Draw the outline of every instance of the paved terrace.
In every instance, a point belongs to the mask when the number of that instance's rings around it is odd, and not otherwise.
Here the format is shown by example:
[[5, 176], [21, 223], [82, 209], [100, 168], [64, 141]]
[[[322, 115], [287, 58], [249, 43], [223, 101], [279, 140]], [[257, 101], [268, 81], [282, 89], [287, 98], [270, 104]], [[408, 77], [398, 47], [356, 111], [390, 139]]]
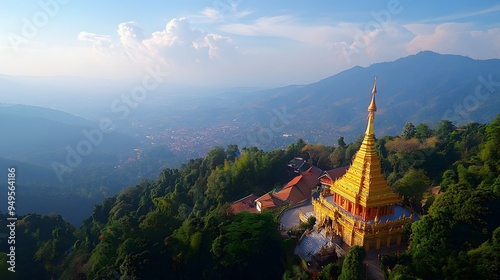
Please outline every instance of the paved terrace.
[[301, 212], [305, 214], [306, 213], [313, 212], [313, 208], [312, 204], [311, 199], [308, 199], [305, 203], [297, 206], [295, 206], [285, 210], [280, 217], [279, 222], [282, 227], [282, 230], [286, 230], [298, 227], [300, 223], [299, 213]]

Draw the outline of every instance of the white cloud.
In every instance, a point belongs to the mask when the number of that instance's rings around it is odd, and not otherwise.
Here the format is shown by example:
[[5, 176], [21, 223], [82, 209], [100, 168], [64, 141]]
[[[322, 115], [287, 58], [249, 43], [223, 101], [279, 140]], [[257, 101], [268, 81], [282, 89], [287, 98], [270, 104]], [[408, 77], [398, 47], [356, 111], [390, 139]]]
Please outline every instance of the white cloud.
[[463, 13], [460, 13], [448, 15], [440, 17], [423, 20], [422, 22], [426, 23], [437, 22], [453, 22], [462, 19], [478, 16], [480, 16], [500, 11], [500, 5], [496, 5], [482, 10]]
[[13, 48], [0, 46], [0, 73], [15, 75], [53, 76], [57, 75], [119, 79], [129, 80], [142, 78], [148, 66], [155, 68], [159, 65], [172, 72], [171, 81], [192, 83], [196, 81], [212, 83], [225, 71], [233, 71], [228, 63], [238, 56], [237, 48], [231, 38], [218, 34], [206, 32], [193, 28], [185, 18], [170, 20], [163, 30], [147, 34], [136, 22], [125, 22], [118, 25], [116, 34], [97, 34], [83, 31], [79, 33], [76, 39], [81, 43], [79, 47], [63, 45], [39, 46], [21, 48], [16, 52]]
[[[178, 69], [192, 69], [192, 64], [196, 65], [208, 60], [214, 60], [231, 55], [236, 55], [236, 49], [231, 39], [222, 35], [204, 32], [193, 28], [186, 18], [177, 18], [168, 22], [163, 30], [147, 35], [137, 22], [127, 22], [119, 24], [117, 32], [119, 43], [113, 44], [110, 36], [100, 35], [85, 32], [81, 32], [78, 39], [92, 42], [94, 50], [98, 50], [98, 53], [105, 54], [113, 53], [116, 56], [124, 57], [139, 65], [147, 66], [163, 63], [169, 66]], [[107, 52], [104, 50], [107, 46]]]
[[233, 54], [235, 49], [230, 38], [226, 37], [216, 34], [207, 34], [204, 38], [204, 42], [205, 42], [209, 49], [208, 53], [209, 53], [210, 58], [214, 59], [219, 57], [226, 56]]
[[482, 30], [475, 28], [474, 24], [466, 23], [445, 23], [436, 25], [428, 24], [409, 24], [404, 26], [415, 35], [413, 39], [406, 44], [406, 49], [411, 53], [417, 52], [421, 50], [431, 50], [442, 53], [458, 54], [480, 59], [486, 59], [496, 57], [500, 57], [500, 28], [494, 28]]
[[228, 2], [226, 3], [215, 1], [213, 6], [205, 8], [197, 14], [195, 15], [188, 16], [189, 20], [194, 23], [204, 23], [211, 22], [209, 23], [222, 22], [229, 22], [238, 20], [248, 16], [255, 12], [251, 10], [239, 10], [239, 5], [241, 1], [232, 3]]
[[350, 31], [348, 38], [334, 38], [328, 44], [336, 53], [340, 55], [342, 60], [346, 61], [348, 66], [353, 66], [357, 65], [366, 66], [376, 62], [392, 60], [408, 54], [407, 50], [404, 47], [407, 42], [411, 40], [414, 36], [411, 32], [396, 22], [389, 22], [383, 25], [378, 24], [344, 23], [342, 28]]
[[280, 15], [282, 16], [266, 17], [262, 17], [257, 19], [250, 24], [234, 23], [236, 24], [226, 24], [219, 27], [221, 31], [233, 34], [247, 36], [260, 36], [285, 38], [309, 44], [322, 45], [326, 44], [331, 38], [340, 36], [345, 37], [349, 35], [349, 30], [344, 29], [342, 25], [308, 25], [296, 21], [294, 17], [287, 15]]
[[[116, 77], [121, 78], [144, 75], [144, 66], [161, 64], [168, 66], [171, 74], [168, 80], [181, 83], [248, 85], [281, 85], [313, 82], [356, 65], [367, 66], [373, 63], [392, 60], [423, 50], [466, 55], [476, 58], [500, 57], [500, 28], [481, 29], [473, 24], [456, 23], [424, 24], [402, 24], [395, 18], [381, 25], [374, 21], [364, 22], [310, 23], [288, 15], [256, 18], [252, 21], [228, 23], [227, 17], [233, 10], [224, 11], [213, 7], [204, 9], [201, 14], [205, 21], [211, 19], [211, 25], [192, 25], [192, 17], [171, 19], [162, 29], [155, 32], [145, 32], [137, 22], [130, 21], [119, 24], [116, 33], [106, 35], [82, 32], [77, 37], [82, 47], [58, 46], [39, 46], [23, 49], [16, 55], [6, 51], [0, 52], [0, 73], [35, 75], [62, 75]], [[209, 31], [199, 30], [193, 26], [205, 26]]]
[[221, 20], [222, 18], [222, 16], [219, 10], [209, 7], [210, 8], [206, 8], [199, 13], [204, 16], [207, 19], [212, 22], [216, 22]]
[[[119, 44], [109, 46], [115, 48], [115, 53], [131, 58], [140, 64], [165, 63], [170, 67], [172, 74], [171, 78], [183, 82], [197, 81], [204, 83], [229, 81], [250, 84], [269, 84], [277, 81], [281, 84], [311, 82], [356, 65], [367, 66], [373, 63], [393, 60], [423, 50], [430, 50], [446, 53], [458, 53], [472, 56], [481, 47], [487, 57], [498, 57], [498, 29], [482, 30], [474, 30], [473, 25], [449, 24], [434, 25], [424, 24], [403, 25], [394, 20], [383, 24], [344, 22], [328, 25], [301, 23], [291, 16], [258, 18], [250, 24], [220, 24], [220, 30], [226, 33], [249, 37], [263, 37], [250, 40], [252, 45], [243, 45], [237, 48], [234, 39], [220, 34], [210, 33], [194, 29], [187, 18], [172, 19], [163, 30], [146, 35], [136, 22], [121, 23], [118, 28]], [[100, 45], [108, 44], [109, 37], [82, 33], [80, 37]], [[279, 47], [266, 45], [266, 38], [290, 38], [290, 43], [278, 41]], [[247, 39], [239, 42], [249, 42]], [[471, 47], [474, 43], [478, 47]]]
[[157, 59], [166, 61], [172, 65], [183, 65], [203, 62], [209, 59], [216, 59], [225, 56], [234, 54], [235, 47], [230, 38], [217, 34], [208, 33], [192, 28], [189, 22], [186, 18], [172, 19], [166, 26], [164, 30], [158, 32], [154, 32], [151, 37], [143, 41], [144, 46], [146, 47], [149, 53]]
[[78, 36], [78, 40], [83, 41], [88, 41], [92, 43], [92, 48], [97, 51], [105, 55], [110, 55], [110, 50], [111, 50], [115, 49], [110, 36], [95, 34], [87, 32], [80, 32]]
[[200, 39], [204, 35], [201, 31], [192, 29], [189, 22], [186, 18], [181, 18], [179, 19], [174, 19], [169, 22], [164, 30], [158, 32], [154, 32], [151, 38], [147, 40], [147, 44], [155, 45], [163, 47], [180, 46], [185, 46], [189, 47], [194, 42]]

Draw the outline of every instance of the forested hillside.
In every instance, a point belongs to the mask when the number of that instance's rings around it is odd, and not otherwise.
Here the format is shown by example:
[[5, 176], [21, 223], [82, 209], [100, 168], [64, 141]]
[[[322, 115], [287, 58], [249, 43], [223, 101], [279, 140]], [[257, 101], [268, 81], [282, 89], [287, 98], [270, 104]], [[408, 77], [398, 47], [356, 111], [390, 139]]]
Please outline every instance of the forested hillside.
[[[82, 227], [76, 229], [58, 216], [26, 215], [18, 219], [18, 256], [17, 279], [236, 279], [308, 279], [308, 275], [299, 266], [292, 252], [297, 239], [280, 237], [277, 219], [281, 209], [258, 214], [232, 213], [230, 203], [251, 193], [260, 195], [287, 182], [293, 175], [287, 171], [287, 162], [295, 156], [301, 156], [323, 169], [347, 165], [359, 146], [359, 141], [347, 145], [341, 137], [335, 147], [305, 143], [301, 140], [285, 149], [266, 152], [253, 148], [242, 148], [232, 145], [212, 149], [204, 158], [194, 159], [176, 169], [165, 169], [155, 181], [144, 181], [135, 187], [131, 187], [95, 206], [92, 215], [86, 219]], [[500, 275], [500, 222], [497, 218], [500, 213], [500, 114], [488, 125], [472, 123], [459, 127], [448, 121], [443, 121], [435, 128], [407, 123], [399, 136], [384, 136], [377, 140], [377, 148], [380, 154], [385, 174], [390, 184], [401, 196], [404, 203], [423, 215], [421, 220], [408, 227], [410, 238], [409, 250], [405, 254], [383, 257], [384, 271], [389, 279], [497, 279]], [[352, 275], [363, 277], [355, 267], [364, 256], [356, 249], [346, 259], [325, 267], [318, 278], [323, 279], [348, 278]], [[0, 254], [0, 279], [15, 279], [6, 269], [5, 254]], [[434, 197], [427, 190], [434, 185], [441, 185], [441, 193]], [[6, 245], [2, 240], [2, 252]]]

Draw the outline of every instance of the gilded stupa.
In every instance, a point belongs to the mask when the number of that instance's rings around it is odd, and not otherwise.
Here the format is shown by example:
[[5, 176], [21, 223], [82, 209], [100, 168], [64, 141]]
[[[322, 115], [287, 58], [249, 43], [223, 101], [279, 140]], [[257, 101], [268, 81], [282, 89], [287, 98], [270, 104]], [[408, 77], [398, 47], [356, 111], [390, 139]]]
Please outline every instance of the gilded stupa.
[[403, 207], [398, 196], [389, 186], [382, 172], [381, 163], [375, 148], [374, 125], [375, 113], [377, 109], [375, 98], [377, 91], [376, 78], [375, 80], [370, 103], [368, 107], [368, 118], [366, 131], [362, 143], [345, 175], [334, 182], [328, 181], [322, 181], [323, 191], [318, 198], [313, 200], [314, 214], [317, 219], [319, 228], [323, 227], [333, 235], [338, 236], [349, 246], [357, 245], [362, 246], [367, 250], [374, 248], [378, 249], [401, 243], [403, 230], [406, 223], [413, 221], [413, 216], [410, 210]]

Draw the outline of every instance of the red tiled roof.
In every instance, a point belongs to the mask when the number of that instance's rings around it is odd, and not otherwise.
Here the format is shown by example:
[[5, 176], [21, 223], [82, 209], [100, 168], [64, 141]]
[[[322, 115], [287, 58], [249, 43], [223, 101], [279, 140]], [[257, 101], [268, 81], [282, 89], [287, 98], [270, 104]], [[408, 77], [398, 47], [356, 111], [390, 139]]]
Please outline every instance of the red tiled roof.
[[289, 182], [278, 192], [273, 195], [283, 201], [288, 201], [294, 204], [298, 203], [308, 198], [311, 194], [311, 192], [316, 186], [319, 182], [318, 178], [322, 171], [322, 170], [314, 166], [312, 166], [307, 170], [302, 173], [302, 175], [297, 176]]
[[272, 208], [281, 206], [285, 203], [283, 201], [271, 194], [267, 193], [262, 196], [258, 198], [254, 201], [257, 203], [255, 204], [260, 203], [261, 207], [260, 205], [261, 211], [262, 211], [268, 208]]
[[324, 176], [327, 176], [334, 181], [335, 181], [344, 175], [347, 171], [349, 167], [350, 166], [343, 166], [345, 167], [341, 167], [325, 171], [323, 173], [320, 178]]
[[318, 185], [319, 181], [319, 177], [323, 171], [315, 166], [311, 166], [310, 168], [305, 171], [300, 175], [295, 177], [290, 181], [279, 191], [275, 193], [268, 193], [260, 197], [254, 201], [260, 203], [261, 210], [265, 210], [266, 208], [270, 208], [282, 206], [287, 201], [293, 204], [296, 204], [306, 199], [311, 196], [312, 190]]
[[293, 179], [286, 184], [283, 188], [284, 189], [291, 187], [295, 185], [301, 180], [303, 176], [301, 175], [294, 177], [294, 179]]
[[234, 202], [231, 206], [234, 214], [239, 213], [245, 211], [252, 213], [258, 212], [256, 207], [255, 206], [255, 200], [259, 197], [251, 193], [251, 195], [245, 197], [241, 199]]
[[301, 201], [309, 197], [310, 194], [304, 193], [296, 186], [292, 187], [290, 187], [286, 189], [283, 189], [277, 193], [273, 195], [283, 201], [288, 201], [293, 204], [296, 204]]

